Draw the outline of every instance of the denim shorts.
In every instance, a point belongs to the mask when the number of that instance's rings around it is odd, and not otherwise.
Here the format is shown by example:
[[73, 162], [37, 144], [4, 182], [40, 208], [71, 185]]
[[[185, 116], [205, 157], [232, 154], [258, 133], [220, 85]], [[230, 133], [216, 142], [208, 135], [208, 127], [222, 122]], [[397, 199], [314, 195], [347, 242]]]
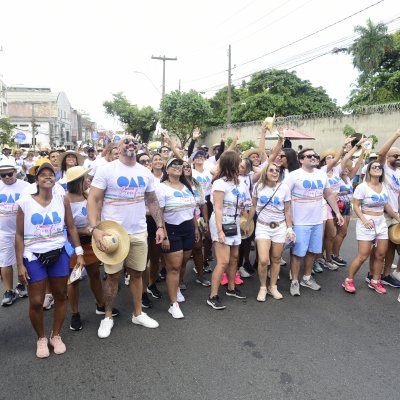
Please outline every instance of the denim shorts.
[[70, 258], [65, 249], [64, 248], [55, 264], [45, 266], [41, 261], [37, 260], [29, 261], [24, 257], [24, 264], [27, 270], [29, 278], [27, 283], [34, 283], [45, 279], [49, 277], [68, 277], [70, 270]]
[[308, 252], [311, 253], [318, 254], [322, 252], [323, 234], [323, 224], [316, 225], [294, 225], [293, 228], [294, 232], [296, 235], [296, 242], [292, 250], [292, 254], [299, 257], [304, 257]]
[[169, 251], [162, 251], [165, 253], [170, 253], [180, 251], [188, 251], [193, 249], [195, 244], [195, 230], [193, 218], [189, 220], [185, 221], [178, 225], [176, 225], [165, 223], [168, 238], [170, 243], [170, 247]]

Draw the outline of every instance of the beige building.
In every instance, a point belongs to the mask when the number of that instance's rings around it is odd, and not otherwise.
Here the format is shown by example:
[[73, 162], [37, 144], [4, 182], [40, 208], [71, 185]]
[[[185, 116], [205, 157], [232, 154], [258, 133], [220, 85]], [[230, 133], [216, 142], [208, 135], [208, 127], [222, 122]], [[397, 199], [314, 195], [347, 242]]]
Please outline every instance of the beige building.
[[6, 116], [7, 116], [7, 99], [6, 94], [7, 88], [1, 78], [2, 78], [0, 74], [0, 118]]
[[[69, 100], [64, 92], [53, 92], [48, 88], [20, 87], [7, 87], [8, 115], [11, 123], [15, 125], [16, 131], [20, 131], [26, 134], [26, 140], [22, 145], [30, 145], [34, 144], [44, 146], [53, 147], [62, 145], [70, 148], [74, 146], [72, 139], [71, 124], [71, 117], [74, 116], [74, 130], [77, 129], [76, 118], [73, 114]], [[75, 130], [75, 141], [79, 133]], [[32, 136], [32, 126], [34, 134]]]

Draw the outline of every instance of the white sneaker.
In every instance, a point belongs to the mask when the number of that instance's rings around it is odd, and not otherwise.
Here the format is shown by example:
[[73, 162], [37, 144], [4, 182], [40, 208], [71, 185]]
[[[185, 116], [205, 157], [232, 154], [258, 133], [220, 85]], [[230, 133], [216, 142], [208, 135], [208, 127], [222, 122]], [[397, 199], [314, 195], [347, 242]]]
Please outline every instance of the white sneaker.
[[125, 274], [124, 281], [126, 286], [129, 286], [130, 284], [130, 276], [129, 274]]
[[286, 262], [282, 257], [280, 261], [280, 266], [285, 266], [288, 264]]
[[[400, 281], [400, 272], [399, 272], [395, 270], [391, 272], [390, 276], [395, 279], [399, 281]], [[396, 267], [397, 269], [397, 266]]]
[[159, 323], [153, 319], [148, 316], [147, 314], [142, 311], [138, 316], [132, 316], [132, 323], [139, 325], [141, 325], [147, 328], [155, 328], [159, 327]]
[[46, 294], [45, 297], [43, 305], [43, 309], [46, 310], [50, 310], [54, 304], [54, 299], [52, 295], [53, 294]]
[[326, 260], [324, 264], [324, 268], [328, 269], [332, 271], [337, 271], [339, 268], [340, 267], [329, 260]]
[[168, 311], [172, 316], [173, 318], [178, 319], [184, 318], [184, 316], [181, 310], [180, 309], [179, 304], [176, 302], [170, 306]]
[[100, 326], [98, 330], [98, 337], [101, 338], [105, 338], [109, 337], [114, 324], [114, 320], [111, 318], [107, 317], [102, 320], [101, 321]]
[[246, 270], [243, 266], [241, 266], [238, 271], [242, 279], [243, 278], [249, 278], [251, 276]]
[[177, 302], [180, 303], [185, 301], [185, 298], [181, 292], [181, 291], [178, 287], [177, 296]]

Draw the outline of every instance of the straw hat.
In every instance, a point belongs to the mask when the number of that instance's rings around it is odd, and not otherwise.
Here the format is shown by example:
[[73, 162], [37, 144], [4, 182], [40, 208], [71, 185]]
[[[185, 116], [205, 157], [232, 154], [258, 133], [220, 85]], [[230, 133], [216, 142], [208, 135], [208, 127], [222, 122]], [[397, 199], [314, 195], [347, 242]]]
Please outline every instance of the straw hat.
[[398, 223], [395, 224], [390, 226], [389, 229], [389, 238], [392, 243], [396, 244], [400, 244], [400, 224]]
[[253, 232], [255, 227], [254, 223], [254, 219], [250, 221], [249, 230], [249, 234], [247, 235], [246, 236], [244, 231], [248, 220], [248, 214], [246, 213], [240, 217], [240, 229], [241, 237], [242, 239], [246, 239], [251, 236]]
[[[28, 174], [35, 176], [37, 170], [42, 164], [47, 163], [51, 164], [50, 160], [46, 158], [40, 158], [36, 161], [35, 165], [28, 170]], [[54, 167], [53, 168], [54, 170]]]
[[130, 246], [130, 240], [128, 235], [125, 229], [121, 225], [116, 222], [112, 221], [102, 221], [97, 228], [111, 235], [108, 236], [104, 236], [103, 239], [106, 244], [106, 249], [104, 252], [98, 249], [95, 241], [92, 235], [92, 245], [93, 251], [98, 259], [104, 263], [111, 265], [115, 265], [120, 263], [124, 261], [127, 256], [129, 252]]
[[261, 158], [262, 152], [259, 148], [253, 148], [248, 150], [247, 150], [242, 154], [242, 158], [248, 158], [253, 154], [258, 154]]
[[65, 157], [71, 154], [76, 156], [77, 158], [78, 165], [83, 165], [84, 161], [84, 158], [80, 153], [70, 150], [66, 151], [65, 151], [59, 154], [58, 159], [58, 166], [61, 168], [62, 163]]
[[325, 150], [320, 153], [320, 159], [323, 160], [325, 158], [329, 155], [331, 155], [335, 156], [336, 152], [336, 151], [334, 148], [330, 148]]
[[91, 169], [91, 168], [86, 169], [82, 166], [78, 165], [79, 166], [72, 167], [67, 170], [65, 174], [64, 178], [60, 179], [59, 183], [63, 184], [67, 184], [68, 183], [76, 180], [87, 174]]

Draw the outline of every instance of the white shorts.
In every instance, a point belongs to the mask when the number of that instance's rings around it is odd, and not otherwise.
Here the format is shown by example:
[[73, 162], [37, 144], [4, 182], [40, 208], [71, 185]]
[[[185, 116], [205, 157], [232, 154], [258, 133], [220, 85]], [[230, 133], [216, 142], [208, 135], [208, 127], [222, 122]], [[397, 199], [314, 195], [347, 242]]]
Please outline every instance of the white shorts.
[[[230, 246], [239, 245], [241, 244], [240, 223], [239, 224], [240, 219], [238, 218], [237, 217], [238, 234], [234, 236], [225, 237], [225, 244]], [[215, 216], [214, 212], [213, 212], [209, 221], [209, 225], [211, 237], [213, 242], [218, 242], [218, 232], [215, 220]]]
[[256, 223], [255, 236], [255, 240], [270, 240], [276, 243], [285, 243], [287, 228], [286, 222], [282, 222], [278, 227], [274, 228], [270, 228], [270, 227], [260, 223]]
[[388, 229], [385, 218], [384, 216], [376, 216], [364, 215], [365, 218], [374, 222], [374, 229], [367, 229], [361, 221], [360, 219], [357, 219], [356, 226], [356, 236], [357, 240], [370, 241], [377, 239], [388, 239]]
[[2, 267], [6, 267], [11, 266], [16, 263], [15, 246], [15, 236], [5, 236], [0, 238], [0, 268]]

